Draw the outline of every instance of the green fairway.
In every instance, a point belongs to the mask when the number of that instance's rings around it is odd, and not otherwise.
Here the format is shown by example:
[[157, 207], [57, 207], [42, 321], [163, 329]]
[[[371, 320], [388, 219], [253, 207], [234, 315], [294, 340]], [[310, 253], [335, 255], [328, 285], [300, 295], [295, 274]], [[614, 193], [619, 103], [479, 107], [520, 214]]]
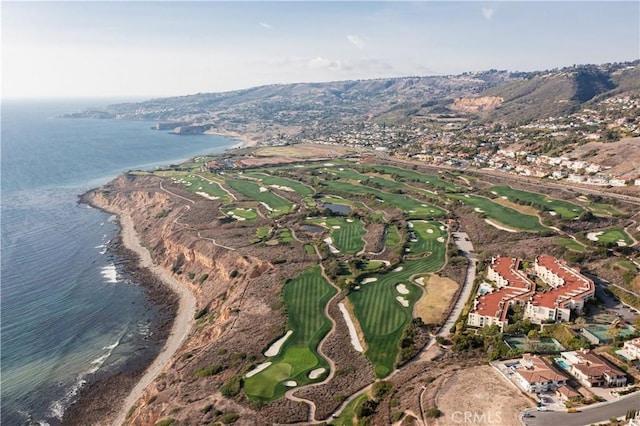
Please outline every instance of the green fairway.
[[365, 230], [362, 222], [358, 219], [351, 219], [339, 217], [329, 217], [325, 218], [318, 218], [307, 220], [306, 222], [323, 226], [329, 229], [333, 240], [333, 244], [340, 252], [348, 254], [356, 254], [364, 248], [364, 242], [362, 238], [365, 234]]
[[227, 178], [225, 181], [226, 184], [236, 191], [249, 198], [263, 204], [270, 212], [269, 217], [275, 217], [289, 213], [292, 207], [292, 203], [273, 193], [265, 187], [250, 181], [238, 179]]
[[612, 228], [606, 230], [588, 233], [588, 239], [596, 241], [602, 243], [612, 243], [616, 244], [620, 246], [624, 246], [632, 244], [632, 240], [626, 232], [620, 228]]
[[426, 254], [431, 254], [444, 262], [444, 257], [446, 250], [447, 231], [443, 224], [438, 222], [416, 221], [412, 221], [409, 231], [413, 231], [416, 238], [412, 240], [410, 239], [408, 244], [409, 252], [407, 252], [407, 256], [416, 256]]
[[170, 174], [173, 182], [181, 184], [189, 191], [197, 194], [209, 199], [219, 199], [224, 202], [230, 202], [231, 200], [229, 194], [216, 182], [209, 180], [197, 175], [180, 172], [175, 172]]
[[391, 249], [395, 247], [401, 242], [401, 238], [400, 234], [396, 225], [389, 225], [387, 228], [385, 243], [386, 248]]
[[638, 271], [636, 267], [632, 262], [624, 260], [619, 260], [615, 265], [619, 267], [635, 273]]
[[[244, 391], [251, 399], [268, 401], [280, 398], [289, 388], [284, 383], [288, 381], [294, 381], [298, 387], [313, 381], [322, 380], [328, 372], [329, 368], [328, 362], [317, 354], [317, 346], [321, 340], [331, 328], [331, 324], [324, 314], [324, 307], [337, 291], [322, 277], [320, 267], [316, 265], [307, 269], [304, 273], [287, 283], [284, 288], [284, 301], [288, 315], [287, 328], [293, 332], [280, 349], [277, 355], [267, 358], [271, 364], [266, 369], [250, 377], [246, 377], [244, 383]], [[316, 368], [326, 368], [325, 372], [315, 379], [309, 379], [309, 373]]]
[[530, 205], [539, 210], [554, 212], [564, 218], [570, 219], [574, 219], [580, 216], [584, 211], [583, 207], [578, 205], [561, 200], [553, 199], [542, 194], [519, 190], [514, 189], [509, 186], [494, 186], [488, 189], [495, 195], [503, 197], [507, 197], [509, 201], [524, 205]]
[[365, 186], [355, 185], [347, 182], [335, 181], [326, 181], [324, 184], [328, 191], [332, 190], [351, 194], [361, 196], [368, 194], [389, 205], [400, 209], [406, 213], [411, 218], [427, 218], [443, 216], [446, 212], [442, 209], [433, 205], [424, 203], [406, 195], [402, 194], [393, 194], [369, 187]]
[[366, 179], [367, 177], [352, 169], [340, 167], [340, 168], [335, 167], [333, 168], [327, 168], [319, 169], [319, 171], [335, 176], [339, 177], [342, 179], [347, 180], [360, 181]]
[[370, 398], [368, 392], [363, 393], [365, 394], [360, 395], [347, 404], [338, 417], [332, 420], [329, 424], [333, 426], [351, 426], [358, 425], [361, 423], [356, 423], [358, 420], [357, 415], [357, 411], [362, 404]]
[[407, 170], [391, 166], [377, 165], [372, 165], [371, 168], [380, 173], [391, 175], [393, 178], [405, 180], [407, 182], [419, 182], [423, 183], [452, 192], [456, 192], [462, 189], [458, 186], [446, 181], [436, 176], [423, 174], [412, 170]]
[[624, 213], [613, 206], [609, 204], [600, 202], [590, 202], [587, 207], [597, 216], [611, 216], [618, 217], [626, 215]]
[[362, 266], [361, 264], [360, 270], [367, 272], [375, 271], [376, 270], [382, 268], [385, 264], [384, 262], [377, 260], [364, 260]]
[[486, 198], [473, 195], [463, 195], [451, 194], [447, 196], [453, 200], [458, 200], [474, 208], [477, 213], [483, 214], [492, 219], [511, 228], [527, 231], [543, 231], [547, 229], [540, 224], [537, 217], [521, 213], [513, 209], [494, 202]]
[[280, 230], [279, 241], [283, 243], [290, 243], [294, 241], [291, 230], [288, 228], [284, 228]]
[[[419, 259], [407, 260], [390, 271], [379, 274], [368, 274], [368, 278], [376, 280], [372, 282], [364, 283], [365, 280], [360, 279], [360, 289], [351, 292], [348, 297], [354, 307], [354, 311], [362, 329], [367, 346], [365, 354], [374, 365], [376, 377], [385, 377], [393, 370], [399, 350], [399, 341], [404, 328], [412, 319], [413, 306], [422, 294], [421, 290], [408, 280], [413, 275], [435, 272], [444, 266], [446, 250], [446, 244], [436, 240], [446, 235], [446, 231], [441, 231], [439, 222], [425, 222], [418, 227], [416, 246], [424, 247], [425, 256]], [[402, 294], [396, 286], [403, 283], [406, 294]], [[407, 306], [404, 306], [397, 298], [401, 298]], [[433, 229], [434, 233], [428, 233], [426, 229]]]
[[284, 178], [256, 172], [244, 172], [243, 176], [258, 180], [264, 185], [287, 191], [292, 191], [302, 196], [312, 196], [315, 192], [311, 187], [291, 179]]
[[556, 240], [561, 244], [571, 250], [578, 252], [584, 252], [586, 251], [586, 247], [577, 241], [567, 237], [557, 237]]
[[248, 208], [238, 207], [232, 207], [230, 208], [224, 208], [223, 211], [226, 214], [240, 221], [248, 220], [252, 220], [256, 219], [258, 215], [255, 209], [247, 207]]

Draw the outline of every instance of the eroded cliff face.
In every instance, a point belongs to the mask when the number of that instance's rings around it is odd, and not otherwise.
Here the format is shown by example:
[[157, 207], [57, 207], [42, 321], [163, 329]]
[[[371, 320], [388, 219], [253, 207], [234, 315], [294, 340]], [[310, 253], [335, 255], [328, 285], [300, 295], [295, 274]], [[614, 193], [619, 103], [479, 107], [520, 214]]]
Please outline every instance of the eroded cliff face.
[[452, 110], [461, 111], [469, 113], [486, 113], [498, 107], [504, 100], [502, 97], [486, 96], [485, 97], [465, 98], [457, 98], [450, 107]]
[[[234, 386], [248, 367], [261, 357], [261, 351], [283, 331], [286, 319], [281, 305], [282, 273], [276, 273], [271, 263], [235, 249], [220, 245], [212, 238], [203, 236], [226, 232], [221, 228], [217, 228], [218, 207], [214, 201], [203, 201], [193, 194], [173, 188], [166, 190], [158, 177], [140, 177], [122, 176], [104, 187], [89, 194], [87, 201], [100, 208], [118, 215], [131, 217], [142, 245], [148, 249], [154, 262], [192, 291], [197, 301], [197, 309], [189, 336], [163, 373], [145, 390], [145, 395], [130, 409], [125, 423], [132, 425], [151, 425], [162, 419], [175, 419], [177, 424], [199, 424], [210, 422], [225, 414], [239, 415], [245, 424], [260, 424], [268, 421], [271, 412], [277, 416], [298, 412], [306, 418], [307, 406], [289, 401], [273, 404], [265, 411], [258, 413], [249, 408], [250, 403]], [[297, 266], [291, 266], [291, 276], [297, 270]], [[183, 220], [186, 215], [194, 216], [187, 222]]]

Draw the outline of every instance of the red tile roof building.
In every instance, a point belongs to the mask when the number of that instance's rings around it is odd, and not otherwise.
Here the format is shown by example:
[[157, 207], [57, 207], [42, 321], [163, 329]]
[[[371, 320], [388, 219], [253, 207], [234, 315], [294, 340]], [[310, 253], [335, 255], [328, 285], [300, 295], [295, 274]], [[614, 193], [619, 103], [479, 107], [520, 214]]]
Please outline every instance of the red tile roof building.
[[529, 319], [534, 323], [542, 323], [548, 321], [569, 321], [571, 309], [581, 310], [584, 306], [584, 302], [595, 295], [595, 287], [592, 281], [581, 274], [576, 270], [569, 267], [562, 261], [551, 256], [538, 256], [535, 262], [534, 269], [539, 277], [549, 285], [552, 289], [539, 293], [535, 293], [535, 284], [519, 268], [521, 259], [505, 257], [499, 257], [493, 258], [487, 272], [487, 279], [492, 280], [498, 288], [491, 292], [479, 296], [474, 302], [474, 309], [469, 313], [468, 324], [472, 326], [482, 327], [495, 324], [503, 330], [508, 323], [507, 314], [509, 307], [514, 304], [525, 305], [524, 317]]
[[528, 392], [533, 392], [537, 393], [551, 390], [555, 390], [565, 385], [568, 379], [568, 377], [557, 370], [549, 363], [545, 360], [536, 356], [532, 356], [525, 354], [521, 362], [521, 367], [516, 370], [516, 378], [522, 387]]
[[610, 365], [603, 359], [594, 353], [584, 350], [585, 351], [564, 352], [560, 355], [566, 360], [569, 365], [569, 372], [577, 378], [582, 383], [588, 387], [618, 387], [625, 386], [627, 382], [626, 374], [619, 369]]
[[520, 259], [504, 257], [495, 257], [492, 261], [488, 268], [487, 278], [495, 283], [498, 287], [498, 289], [480, 296], [474, 302], [474, 309], [470, 312], [468, 322], [469, 325], [480, 327], [496, 324], [502, 329], [508, 323], [507, 314], [509, 306], [515, 303], [520, 304], [535, 292], [535, 284], [524, 275], [519, 269]]
[[595, 286], [592, 280], [579, 273], [579, 270], [571, 268], [564, 262], [551, 256], [542, 255], [537, 257], [534, 265], [534, 269], [539, 277], [553, 288], [541, 293], [536, 293], [526, 306], [524, 316], [534, 323], [542, 323], [548, 320], [557, 321], [569, 321], [571, 310], [582, 310], [586, 301], [594, 297], [595, 293]]

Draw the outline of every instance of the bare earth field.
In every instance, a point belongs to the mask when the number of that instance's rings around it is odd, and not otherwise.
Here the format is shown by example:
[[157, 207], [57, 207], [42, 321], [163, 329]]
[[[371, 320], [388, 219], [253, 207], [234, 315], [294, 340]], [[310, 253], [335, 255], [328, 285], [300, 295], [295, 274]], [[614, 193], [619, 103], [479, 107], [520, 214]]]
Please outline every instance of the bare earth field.
[[277, 157], [306, 159], [316, 157], [335, 157], [343, 155], [354, 150], [349, 150], [348, 148], [337, 146], [330, 146], [310, 144], [299, 144], [285, 147], [266, 147], [257, 149], [254, 153], [255, 156], [262, 157], [279, 156]]
[[447, 426], [453, 424], [474, 424], [478, 425], [489, 424], [515, 425], [520, 424], [520, 412], [531, 404], [529, 400], [511, 385], [501, 378], [498, 372], [488, 365], [484, 365], [457, 371], [442, 385], [436, 397], [436, 406], [443, 412], [443, 416], [432, 423], [437, 426]]
[[443, 318], [445, 312], [449, 306], [459, 286], [456, 282], [449, 278], [444, 277], [434, 274], [430, 276], [425, 284], [425, 294], [416, 302], [414, 311], [415, 317], [421, 317], [424, 323], [439, 323]]

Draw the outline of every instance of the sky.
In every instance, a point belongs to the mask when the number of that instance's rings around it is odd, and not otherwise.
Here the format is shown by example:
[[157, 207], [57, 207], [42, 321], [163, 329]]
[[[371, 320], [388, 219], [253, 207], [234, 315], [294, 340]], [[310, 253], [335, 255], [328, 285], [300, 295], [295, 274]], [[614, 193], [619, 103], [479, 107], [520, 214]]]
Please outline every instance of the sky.
[[442, 75], [491, 69], [518, 71], [541, 70], [578, 64], [630, 61], [640, 58], [640, 1], [507, 2], [457, 1], [378, 2], [304, 1], [276, 2], [225, 2], [211, 1], [189, 2], [2, 2], [0, 8], [2, 28], [2, 98], [157, 97], [232, 90], [277, 83], [329, 81], [419, 75]]

